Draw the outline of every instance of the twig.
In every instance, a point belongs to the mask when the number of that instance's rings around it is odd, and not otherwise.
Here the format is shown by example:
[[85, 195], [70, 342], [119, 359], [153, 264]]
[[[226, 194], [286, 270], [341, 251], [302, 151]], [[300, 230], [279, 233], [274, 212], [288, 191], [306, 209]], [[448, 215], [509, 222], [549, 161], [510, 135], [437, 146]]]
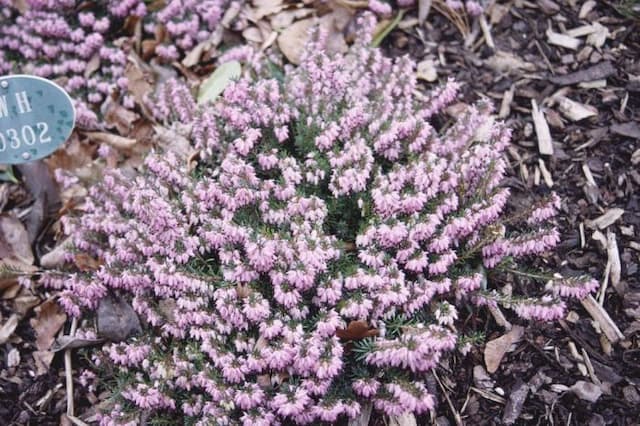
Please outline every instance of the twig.
[[[70, 418], [74, 416], [74, 409], [73, 386], [72, 368], [71, 355], [71, 349], [66, 349], [64, 355], [65, 370], [66, 384], [67, 408], [67, 417]], [[75, 335], [77, 327], [77, 317], [74, 317], [72, 321], [71, 327], [69, 335], [73, 337]]]
[[72, 415], [67, 414], [67, 418], [74, 424], [78, 426], [89, 426], [89, 425], [80, 419]]
[[461, 417], [459, 413], [455, 408], [450, 398], [446, 389], [442, 383], [434, 369], [432, 372], [434, 377], [438, 383], [443, 393], [448, 404], [453, 415], [457, 426], [462, 426], [462, 422]]

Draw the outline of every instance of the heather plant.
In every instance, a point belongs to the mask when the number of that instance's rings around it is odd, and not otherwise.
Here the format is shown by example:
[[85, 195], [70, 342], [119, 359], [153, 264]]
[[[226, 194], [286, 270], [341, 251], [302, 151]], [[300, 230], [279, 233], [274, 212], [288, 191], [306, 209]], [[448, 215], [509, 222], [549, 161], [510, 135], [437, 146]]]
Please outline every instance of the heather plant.
[[[463, 339], [457, 313], [487, 304], [502, 305], [524, 319], [551, 320], [563, 315], [566, 298], [582, 298], [597, 286], [589, 277], [555, 278], [522, 282], [483, 278], [518, 270], [517, 260], [539, 256], [556, 245], [560, 235], [550, 222], [561, 202], [554, 194], [523, 211], [507, 212], [508, 189], [502, 185], [506, 165], [503, 156], [511, 132], [491, 117], [491, 107], [484, 101], [449, 120], [443, 111], [456, 97], [458, 86], [453, 80], [421, 96], [409, 57], [390, 59], [369, 45], [374, 22], [368, 14], [358, 22], [362, 34], [347, 54], [329, 55], [323, 49], [324, 35], [316, 32], [298, 68], [288, 67], [278, 77], [245, 77], [231, 84], [215, 104], [198, 105], [187, 87], [172, 80], [158, 94], [154, 107], [160, 119], [186, 133], [198, 153], [196, 163], [171, 151], [150, 154], [137, 175], [114, 169], [92, 188], [80, 215], [65, 222], [73, 237], [66, 270], [45, 274], [44, 285], [61, 290], [60, 303], [71, 316], [91, 315], [105, 297], [125, 298], [142, 320], [144, 332], [123, 342], [107, 343], [92, 359], [113, 383], [110, 408], [101, 414], [101, 424], [137, 424], [143, 411], [146, 419], [181, 419], [190, 424], [315, 424], [358, 416], [365, 404], [388, 416], [432, 411], [435, 403], [424, 377]], [[96, 259], [97, 269], [87, 268], [86, 255]], [[81, 378], [89, 384], [93, 377], [90, 371]]]
[[31, 74], [59, 81], [75, 100], [79, 127], [90, 128], [100, 126], [96, 112], [108, 96], [121, 94], [124, 106], [130, 108], [134, 106], [133, 98], [127, 95], [128, 80], [125, 76], [125, 68], [131, 44], [124, 36], [122, 29], [125, 19], [135, 17], [144, 19], [144, 27], [151, 34], [164, 33], [163, 39], [154, 48], [154, 53], [164, 60], [179, 60], [196, 44], [209, 38], [216, 29], [229, 2], [225, 0], [194, 1], [188, 0], [172, 0], [151, 13], [143, 0], [112, 0], [89, 3], [76, 0], [26, 0], [27, 9], [22, 13], [9, 0], [1, 0], [0, 7], [0, 73], [22, 73]]

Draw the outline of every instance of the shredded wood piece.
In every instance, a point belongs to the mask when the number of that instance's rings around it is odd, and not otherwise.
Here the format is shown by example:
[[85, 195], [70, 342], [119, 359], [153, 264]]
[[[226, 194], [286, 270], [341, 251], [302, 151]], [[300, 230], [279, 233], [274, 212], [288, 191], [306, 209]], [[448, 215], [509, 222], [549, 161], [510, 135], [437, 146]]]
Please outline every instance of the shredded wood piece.
[[539, 152], [544, 155], [553, 155], [553, 147], [549, 127], [543, 112], [539, 110], [538, 106], [534, 98], [531, 100], [532, 106], [532, 116], [537, 137]]
[[586, 221], [586, 225], [591, 228], [597, 228], [601, 230], [606, 228], [616, 222], [625, 212], [622, 208], [614, 208], [607, 210], [604, 214], [593, 220]]
[[573, 50], [577, 50], [581, 44], [581, 40], [574, 37], [568, 35], [554, 32], [550, 26], [546, 32], [547, 38], [549, 43]]
[[604, 334], [611, 343], [615, 343], [624, 337], [624, 336], [618, 327], [613, 321], [606, 310], [590, 295], [581, 300], [581, 303], [594, 320], [599, 324]]

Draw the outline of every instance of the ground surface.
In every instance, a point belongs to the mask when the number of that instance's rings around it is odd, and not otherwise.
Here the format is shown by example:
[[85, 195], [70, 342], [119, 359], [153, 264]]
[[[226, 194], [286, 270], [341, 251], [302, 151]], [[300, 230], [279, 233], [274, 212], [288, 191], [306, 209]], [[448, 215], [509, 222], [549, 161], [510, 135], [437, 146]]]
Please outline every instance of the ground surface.
[[[455, 26], [436, 1], [422, 26], [418, 21], [418, 9], [411, 9], [380, 44], [389, 55], [410, 54], [421, 66], [421, 76], [430, 81], [443, 81], [452, 76], [463, 84], [462, 101], [470, 103], [486, 96], [514, 131], [513, 145], [509, 152], [511, 175], [508, 183], [514, 190], [513, 203], [527, 203], [532, 196], [554, 190], [563, 197], [562, 212], [558, 219], [562, 234], [561, 249], [553, 256], [539, 260], [554, 269], [587, 271], [607, 286], [588, 309], [576, 303], [565, 320], [552, 324], [520, 324], [507, 324], [489, 313], [464, 317], [467, 325], [485, 334], [485, 341], [463, 356], [456, 352], [438, 370], [429, 386], [438, 394], [439, 407], [433, 417], [418, 419], [420, 423], [624, 425], [638, 424], [640, 413], [640, 196], [640, 20], [619, 13], [614, 2], [543, 1], [498, 2], [475, 24]], [[68, 424], [64, 353], [53, 340], [60, 329], [69, 331], [69, 324], [52, 301], [55, 294], [40, 289], [26, 290], [7, 280], [0, 282], [0, 424]], [[99, 173], [94, 164], [96, 138], [78, 133], [63, 152], [44, 162], [18, 168], [19, 183], [0, 183], [3, 240], [0, 248], [3, 257], [20, 246], [6, 241], [22, 241], [23, 254], [36, 265], [44, 264], [42, 256], [56, 244], [57, 220], [76, 198], [63, 193], [61, 210], [58, 191], [50, 177], [49, 170], [60, 166], [84, 177]], [[120, 140], [122, 153], [135, 165], [136, 153], [145, 149], [150, 128], [137, 114], [135, 127], [120, 125], [132, 117], [119, 110], [110, 119], [114, 126], [106, 131], [136, 141], [135, 147]], [[247, 41], [260, 45], [269, 41], [263, 25], [282, 10], [276, 8], [225, 36], [230, 42]], [[100, 401], [100, 395], [87, 394], [76, 385], [75, 415], [87, 420], [87, 410]], [[544, 125], [549, 126], [553, 153], [540, 139]], [[310, 13], [336, 14], [324, 6], [309, 5]], [[285, 38], [271, 46], [292, 54]], [[69, 351], [74, 366], [83, 365], [78, 351]], [[534, 125], [533, 102], [545, 113]], [[555, 37], [556, 33], [570, 34], [569, 39]], [[349, 23], [341, 26], [348, 39]]]

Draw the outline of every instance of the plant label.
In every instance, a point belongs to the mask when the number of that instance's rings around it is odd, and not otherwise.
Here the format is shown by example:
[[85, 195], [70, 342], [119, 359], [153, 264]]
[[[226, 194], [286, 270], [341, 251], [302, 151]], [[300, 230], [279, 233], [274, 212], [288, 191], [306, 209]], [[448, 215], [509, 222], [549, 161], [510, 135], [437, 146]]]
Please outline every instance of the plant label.
[[66, 141], [74, 128], [76, 115], [72, 101], [68, 94], [58, 85], [48, 80], [39, 77], [24, 75], [13, 75], [0, 78], [0, 164], [18, 164], [43, 158], [50, 154]]

